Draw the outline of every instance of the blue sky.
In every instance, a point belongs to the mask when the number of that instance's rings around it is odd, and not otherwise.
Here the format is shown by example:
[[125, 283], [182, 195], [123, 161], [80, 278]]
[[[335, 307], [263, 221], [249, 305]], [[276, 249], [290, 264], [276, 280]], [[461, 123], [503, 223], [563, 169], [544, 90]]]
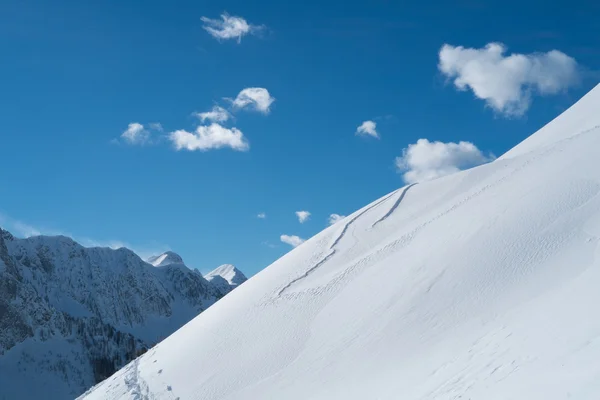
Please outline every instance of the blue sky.
[[[330, 214], [345, 215], [410, 181], [425, 180], [486, 161], [505, 152], [569, 106], [597, 83], [600, 64], [600, 7], [594, 2], [487, 2], [470, 0], [432, 6], [426, 3], [321, 1], [288, 2], [276, 1], [109, 1], [101, 2], [4, 0], [0, 6], [1, 145], [0, 225], [18, 235], [65, 233], [88, 245], [127, 245], [144, 255], [167, 249], [180, 253], [188, 265], [206, 272], [223, 263], [232, 263], [251, 276], [293, 247], [281, 241], [282, 234], [307, 239], [327, 226]], [[228, 110], [228, 121], [202, 121], [194, 113], [206, 113], [216, 105]], [[224, 11], [237, 18], [232, 29], [220, 25]], [[310, 216], [301, 224], [296, 211], [310, 211]], [[134, 123], [129, 139], [121, 136]]]

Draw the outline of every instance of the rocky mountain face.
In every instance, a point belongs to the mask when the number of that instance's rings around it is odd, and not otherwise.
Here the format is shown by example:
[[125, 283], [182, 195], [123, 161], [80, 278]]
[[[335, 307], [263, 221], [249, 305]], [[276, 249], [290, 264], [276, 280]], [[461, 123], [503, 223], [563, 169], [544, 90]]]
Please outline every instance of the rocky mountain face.
[[105, 378], [189, 321], [214, 303], [225, 294], [223, 288], [208, 281], [199, 272], [188, 269], [178, 255], [171, 252], [155, 257], [152, 264], [145, 262], [129, 249], [86, 248], [64, 236], [18, 239], [0, 228], [0, 399], [68, 399], [76, 396]]

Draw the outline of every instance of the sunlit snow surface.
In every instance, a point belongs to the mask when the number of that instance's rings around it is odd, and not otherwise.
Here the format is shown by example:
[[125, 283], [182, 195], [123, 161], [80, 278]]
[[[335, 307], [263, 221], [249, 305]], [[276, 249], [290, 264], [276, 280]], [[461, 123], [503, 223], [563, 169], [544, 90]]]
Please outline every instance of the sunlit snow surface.
[[87, 393], [86, 399], [404, 399], [479, 399], [488, 400], [527, 399], [600, 399], [600, 121], [600, 86], [565, 114], [495, 162], [434, 181], [400, 189], [368, 205], [304, 243], [245, 283], [136, 361]]

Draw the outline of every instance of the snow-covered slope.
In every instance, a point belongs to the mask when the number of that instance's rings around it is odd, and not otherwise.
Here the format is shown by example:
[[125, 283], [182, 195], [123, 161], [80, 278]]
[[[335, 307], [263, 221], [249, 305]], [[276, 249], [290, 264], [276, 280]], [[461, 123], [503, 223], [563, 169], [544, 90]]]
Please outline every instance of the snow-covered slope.
[[230, 264], [225, 264], [218, 267], [204, 276], [205, 278], [221, 291], [223, 295], [228, 293], [235, 288], [243, 283], [247, 280], [246, 276], [234, 266]]
[[18, 239], [0, 228], [0, 399], [71, 399], [106, 377], [147, 349], [176, 330], [222, 297], [221, 292], [198, 273], [187, 269], [179, 256], [170, 252], [159, 257], [158, 268], [148, 264], [128, 249], [85, 248], [65, 236]]
[[436, 180], [399, 189], [361, 209], [297, 247], [115, 375], [87, 393], [86, 400], [147, 398], [160, 399], [304, 399], [502, 400], [563, 399], [596, 400], [600, 397], [600, 186], [600, 86], [562, 116], [495, 162]]

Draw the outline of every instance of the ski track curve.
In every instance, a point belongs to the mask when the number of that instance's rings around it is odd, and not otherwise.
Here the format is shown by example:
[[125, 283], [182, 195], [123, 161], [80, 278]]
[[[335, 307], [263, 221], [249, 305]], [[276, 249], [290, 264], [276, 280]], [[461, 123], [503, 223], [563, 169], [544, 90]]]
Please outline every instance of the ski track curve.
[[409, 189], [416, 185], [418, 183], [413, 183], [405, 187], [401, 194], [396, 201], [392, 206], [388, 212], [382, 217], [374, 223], [372, 224], [371, 228], [375, 227], [377, 224], [387, 219], [397, 208], [403, 200], [405, 196]]
[[[320, 295], [324, 292], [329, 292], [338, 288], [351, 278], [367, 267], [383, 260], [400, 249], [406, 247], [422, 230], [443, 217], [468, 203], [490, 189], [499, 185], [516, 175], [526, 168], [535, 161], [542, 158], [551, 153], [557, 151], [557, 147], [550, 147], [524, 160], [524, 162], [506, 174], [496, 180], [481, 187], [451, 206], [397, 239], [392, 241], [375, 251], [367, 254], [362, 258], [350, 266], [327, 284], [323, 287], [314, 289], [314, 295]], [[584, 131], [579, 134], [587, 133], [589, 131]]]
[[313, 266], [306, 271], [300, 276], [292, 280], [278, 291], [277, 296], [278, 298], [286, 292], [290, 287], [299, 281], [309, 276], [313, 272], [334, 256], [336, 252], [335, 248], [337, 245], [346, 234], [349, 227], [360, 217], [369, 211], [378, 206], [390, 198], [399, 191], [397, 189], [390, 194], [350, 219], [344, 226], [338, 237], [334, 241], [329, 248], [329, 253]]
[[[503, 183], [526, 168], [535, 161], [542, 158], [551, 153], [557, 151], [557, 147], [549, 147], [539, 153], [527, 158], [519, 165], [494, 181], [484, 185], [452, 205], [452, 206], [434, 216], [405, 234], [374, 251], [368, 253], [342, 271], [334, 278], [325, 285], [308, 289], [306, 292], [312, 296], [320, 296], [326, 293], [337, 292], [346, 282], [369, 266], [373, 265], [387, 258], [400, 249], [409, 245], [412, 241], [422, 230], [443, 217], [468, 203], [490, 189]], [[396, 191], [359, 215], [356, 218], [391, 197]], [[300, 293], [289, 293], [284, 296], [294, 298], [302, 295]], [[580, 133], [581, 135], [589, 131], [585, 131]], [[348, 224], [354, 221], [354, 217]], [[304, 279], [304, 276], [296, 280]], [[331, 258], [331, 253], [327, 259]], [[319, 266], [324, 263], [320, 262]], [[282, 290], [279, 294], [283, 294]], [[291, 286], [292, 282], [287, 287]]]

